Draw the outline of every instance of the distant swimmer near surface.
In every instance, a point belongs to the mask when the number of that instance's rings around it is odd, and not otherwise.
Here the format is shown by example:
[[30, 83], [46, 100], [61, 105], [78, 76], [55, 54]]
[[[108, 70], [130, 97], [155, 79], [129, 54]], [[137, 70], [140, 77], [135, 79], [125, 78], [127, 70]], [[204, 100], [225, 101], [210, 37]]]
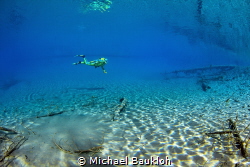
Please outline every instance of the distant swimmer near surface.
[[95, 68], [100, 67], [101, 67], [104, 73], [107, 73], [105, 69], [104, 70], [104, 65], [106, 65], [108, 60], [109, 59], [104, 58], [100, 58], [96, 60], [90, 61], [89, 62], [85, 59], [85, 55], [75, 55], [78, 57], [82, 57], [83, 59], [83, 61], [80, 61], [76, 63], [73, 63], [73, 65], [84, 64], [92, 66], [95, 66]]

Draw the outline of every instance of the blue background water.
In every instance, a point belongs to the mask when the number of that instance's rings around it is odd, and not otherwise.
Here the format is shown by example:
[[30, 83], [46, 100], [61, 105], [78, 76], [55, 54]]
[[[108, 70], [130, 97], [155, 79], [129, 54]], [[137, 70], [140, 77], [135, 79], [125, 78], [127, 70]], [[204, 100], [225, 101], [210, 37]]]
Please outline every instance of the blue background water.
[[[192, 22], [198, 18], [192, 18], [194, 12], [202, 12], [197, 9], [192, 9], [192, 2], [176, 2], [175, 6], [163, 1], [113, 1], [111, 8], [104, 12], [96, 11], [90, 11], [83, 13], [80, 4], [92, 2], [90, 1], [73, 1], [67, 0], [61, 1], [57, 0], [49, 1], [29, 1], [1, 0], [1, 13], [0, 31], [1, 41], [0, 51], [1, 59], [0, 74], [2, 80], [10, 78], [45, 77], [63, 74], [65, 78], [69, 77], [85, 77], [85, 74], [90, 74], [98, 77], [102, 74], [101, 69], [96, 69], [86, 66], [72, 66], [71, 63], [81, 60], [73, 56], [77, 54], [86, 54], [88, 61], [102, 57], [106, 57], [109, 61], [106, 67], [108, 74], [114, 78], [118, 76], [155, 76], [162, 72], [180, 69], [193, 68], [214, 65], [247, 65], [248, 61], [245, 54], [240, 54], [228, 46], [225, 39], [211, 39], [206, 37], [219, 37], [218, 30], [208, 24], [201, 31], [200, 35], [195, 34], [201, 27]], [[183, 23], [183, 26], [171, 24], [170, 18], [178, 23]], [[206, 15], [205, 11], [201, 16], [208, 18], [209, 14], [217, 12], [211, 11]], [[237, 39], [230, 39], [232, 41], [237, 43]], [[188, 11], [184, 10], [186, 4]], [[210, 29], [209, 33], [206, 29]], [[227, 32], [227, 28], [223, 31]], [[235, 27], [239, 26], [234, 24]]]
[[[14, 129], [30, 139], [20, 148], [10, 154], [17, 158], [10, 164], [16, 167], [26, 163], [35, 166], [58, 166], [76, 166], [77, 154], [68, 154], [57, 148], [53, 142], [67, 146], [71, 140], [74, 144], [70, 151], [76, 146], [83, 150], [102, 145], [106, 146], [100, 155], [120, 158], [126, 156], [137, 156], [143, 158], [152, 155], [170, 156], [176, 166], [202, 166], [206, 165], [215, 166], [226, 164], [227, 159], [234, 167], [236, 162], [241, 161], [247, 163], [236, 148], [228, 147], [228, 143], [232, 143], [231, 139], [227, 142], [217, 142], [211, 137], [204, 138], [203, 134], [208, 132], [227, 129], [229, 118], [238, 119], [237, 126], [238, 130], [247, 132], [241, 133], [243, 139], [249, 137], [247, 131], [249, 110], [249, 69], [245, 68], [221, 71], [216, 76], [210, 73], [195, 71], [194, 76], [180, 79], [164, 80], [168, 77], [161, 74], [165, 72], [176, 70], [205, 67], [212, 65], [233, 65], [246, 66], [250, 63], [249, 59], [250, 47], [249, 19], [250, 13], [248, 0], [233, 0], [229, 1], [205, 0], [113, 0], [111, 8], [106, 11], [92, 10], [84, 11], [91, 0], [0, 0], [0, 118], [1, 126]], [[105, 67], [108, 73], [104, 74], [101, 69], [83, 65], [71, 65], [82, 59], [76, 54], [85, 54], [88, 60], [92, 60], [102, 57], [108, 58], [109, 62]], [[125, 98], [129, 101], [126, 110], [120, 114], [119, 121], [113, 121], [113, 114], [120, 108], [120, 98]], [[235, 155], [217, 154], [217, 150], [222, 153], [227, 149], [235, 151]], [[204, 90], [203, 83], [210, 87]], [[3, 150], [9, 145], [3, 143]], [[52, 112], [58, 115], [49, 116]]]

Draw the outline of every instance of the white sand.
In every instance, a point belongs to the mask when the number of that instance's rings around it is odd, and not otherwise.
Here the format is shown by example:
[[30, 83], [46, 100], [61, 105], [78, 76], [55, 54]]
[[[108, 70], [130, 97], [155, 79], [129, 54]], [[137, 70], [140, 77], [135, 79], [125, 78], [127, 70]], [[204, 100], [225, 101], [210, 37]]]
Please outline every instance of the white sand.
[[[15, 129], [29, 139], [17, 150], [13, 152], [14, 159], [9, 166], [79, 166], [76, 159], [80, 156], [88, 157], [93, 156], [108, 157], [120, 159], [126, 156], [142, 158], [158, 157], [162, 158], [169, 157], [172, 162], [172, 166], [234, 166], [238, 161], [243, 166], [250, 166], [249, 162], [241, 156], [240, 151], [233, 145], [233, 139], [228, 140], [226, 135], [209, 137], [203, 133], [228, 130], [227, 118], [234, 120], [238, 117], [237, 127], [241, 132], [250, 122], [249, 77], [245, 74], [235, 73], [226, 76], [230, 79], [235, 74], [235, 79], [227, 81], [212, 81], [208, 84], [212, 88], [206, 92], [202, 91], [201, 86], [196, 83], [198, 79], [148, 80], [137, 80], [125, 81], [118, 80], [85, 82], [83, 86], [80, 81], [72, 83], [68, 82], [39, 81], [23, 82], [6, 91], [1, 91], [0, 107], [2, 112], [1, 121], [1, 126]], [[128, 105], [125, 111], [120, 114], [120, 119], [112, 122], [112, 115], [121, 97], [127, 97]], [[104, 146], [100, 153], [92, 154], [71, 154], [61, 151], [53, 142], [60, 144], [63, 148], [72, 152], [76, 150], [86, 150], [98, 146]], [[35, 117], [62, 111], [68, 111], [60, 115], [41, 118]], [[243, 140], [250, 130], [250, 127], [240, 134]]]

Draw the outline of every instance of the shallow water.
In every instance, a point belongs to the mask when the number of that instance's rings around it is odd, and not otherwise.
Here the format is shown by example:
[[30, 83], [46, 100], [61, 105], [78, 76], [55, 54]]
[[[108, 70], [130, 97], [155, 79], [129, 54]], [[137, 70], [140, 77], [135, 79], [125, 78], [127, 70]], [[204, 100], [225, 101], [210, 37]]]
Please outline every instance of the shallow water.
[[[236, 125], [243, 140], [249, 135], [249, 128], [246, 128], [249, 123], [249, 94], [247, 77], [242, 73], [249, 69], [243, 68], [236, 68], [234, 72], [229, 72], [225, 75], [223, 80], [209, 81], [210, 90], [203, 91], [201, 85], [197, 82], [198, 78], [181, 78], [152, 80], [144, 79], [125, 81], [115, 81], [103, 83], [93, 82], [93, 88], [87, 86], [82, 89], [78, 86], [65, 86], [60, 87], [49, 83], [42, 87], [46, 83], [28, 83], [23, 82], [7, 90], [2, 90], [1, 109], [5, 113], [1, 117], [1, 125], [16, 130], [21, 135], [25, 136], [28, 140], [17, 150], [12, 155], [16, 157], [9, 166], [35, 166], [39, 165], [50, 166], [78, 166], [77, 159], [81, 155], [87, 158], [97, 156], [103, 158], [123, 159], [127, 156], [131, 165], [131, 157], [150, 160], [151, 156], [162, 158], [168, 157], [171, 161], [173, 166], [215, 166], [223, 164], [230, 166], [240, 162], [244, 166], [248, 166], [249, 162], [242, 156], [239, 149], [235, 146], [233, 138], [228, 135], [204, 135], [206, 133], [229, 130], [228, 119], [237, 120]], [[119, 115], [118, 120], [113, 121], [114, 112], [119, 105], [122, 97], [128, 100], [126, 108]], [[86, 150], [100, 146], [104, 147], [99, 152], [78, 154], [72, 152], [78, 150]], [[57, 115], [47, 116], [52, 113], [58, 113], [64, 111]], [[65, 151], [61, 150], [56, 144], [60, 145]], [[12, 138], [16, 135], [7, 135]]]

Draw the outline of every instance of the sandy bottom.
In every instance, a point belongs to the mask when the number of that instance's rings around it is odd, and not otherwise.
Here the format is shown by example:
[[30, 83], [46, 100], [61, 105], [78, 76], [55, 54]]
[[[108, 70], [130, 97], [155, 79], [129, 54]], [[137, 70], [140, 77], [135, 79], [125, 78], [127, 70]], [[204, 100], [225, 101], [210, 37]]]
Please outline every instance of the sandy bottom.
[[[237, 120], [236, 124], [241, 136], [242, 140], [249, 139], [250, 127], [246, 127], [250, 124], [250, 99], [249, 92], [250, 78], [245, 74], [235, 73], [234, 77], [231, 73], [229, 79], [221, 81], [209, 81], [210, 90], [203, 91], [196, 78], [187, 78], [167, 80], [138, 80], [85, 83], [83, 87], [80, 80], [78, 83], [57, 83], [45, 81], [22, 82], [7, 90], [1, 90], [0, 108], [1, 114], [1, 126], [16, 130], [19, 134], [13, 134], [6, 132], [2, 132], [9, 140], [1, 140], [1, 150], [6, 151], [11, 144], [13, 140], [18, 140], [18, 136], [24, 136], [26, 140], [20, 147], [12, 152], [1, 164], [7, 166], [79, 166], [78, 157], [85, 157], [87, 162], [86, 166], [103, 166], [101, 165], [89, 165], [90, 157], [97, 157], [95, 162], [110, 157], [115, 166], [135, 166], [136, 159], [145, 165], [138, 164], [137, 166], [146, 166], [147, 160], [156, 160], [150, 166], [156, 166], [157, 158], [161, 159], [159, 166], [179, 166], [208, 166], [235, 166], [236, 162], [242, 166], [250, 166], [249, 159], [244, 158], [235, 144], [234, 138], [231, 134], [206, 136], [205, 133], [229, 130], [228, 119]], [[117, 120], [113, 120], [115, 110], [119, 107], [120, 101], [124, 96], [128, 101], [125, 110], [121, 112]], [[128, 165], [118, 165], [114, 163], [122, 159], [126, 160], [127, 156]], [[61, 114], [48, 116], [49, 114], [61, 112]]]

